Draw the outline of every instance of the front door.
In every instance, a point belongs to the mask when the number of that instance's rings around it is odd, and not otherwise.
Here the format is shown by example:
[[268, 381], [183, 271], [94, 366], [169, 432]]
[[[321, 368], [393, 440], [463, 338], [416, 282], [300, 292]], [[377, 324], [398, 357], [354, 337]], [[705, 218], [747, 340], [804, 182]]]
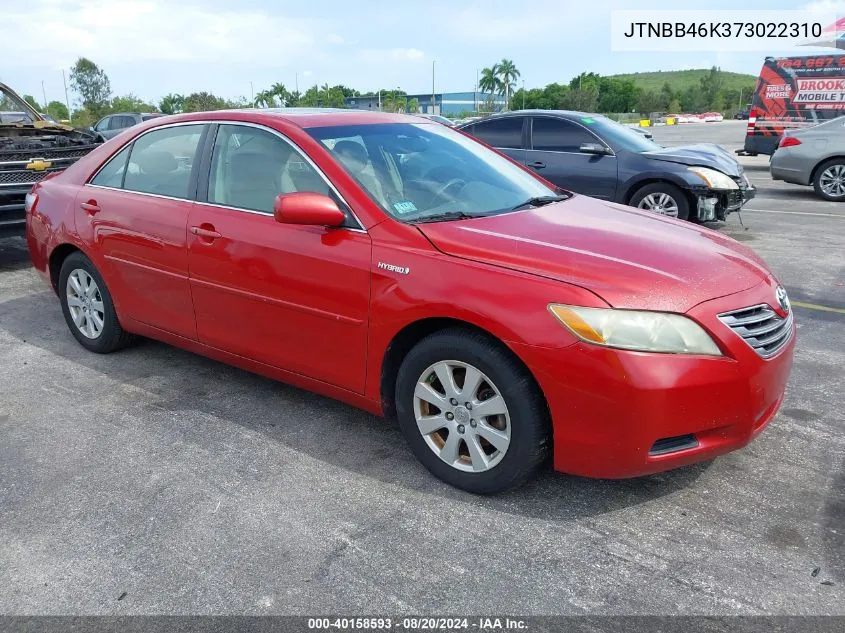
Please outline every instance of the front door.
[[154, 129], [141, 135], [107, 162], [77, 196], [76, 225], [83, 240], [97, 245], [92, 253], [112, 292], [119, 314], [172, 333], [196, 339], [196, 328], [188, 281], [187, 224], [195, 193], [198, 167], [194, 158], [207, 125], [201, 124], [184, 124]]
[[530, 150], [526, 152], [526, 164], [547, 180], [560, 187], [581, 194], [602, 199], [614, 200], [617, 183], [617, 159], [615, 155], [599, 155], [580, 152], [581, 145], [587, 143], [603, 143], [595, 135], [576, 123], [558, 118], [533, 116]]
[[339, 198], [311, 162], [278, 133], [258, 127], [222, 124], [218, 127], [210, 163], [206, 196], [203, 190], [189, 220], [189, 254], [190, 280], [200, 342], [360, 393], [364, 388], [370, 278], [371, 240], [350, 214], [348, 227], [339, 228], [279, 224], [272, 215], [275, 196], [296, 191], [315, 191]]

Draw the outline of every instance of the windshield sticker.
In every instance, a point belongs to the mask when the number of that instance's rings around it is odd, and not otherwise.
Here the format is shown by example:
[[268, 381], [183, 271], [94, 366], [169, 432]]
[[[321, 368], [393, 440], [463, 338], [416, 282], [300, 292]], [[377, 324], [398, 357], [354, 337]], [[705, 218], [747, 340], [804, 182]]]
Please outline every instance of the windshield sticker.
[[404, 214], [413, 212], [417, 210], [417, 208], [413, 202], [409, 201], [401, 201], [393, 204], [393, 207], [398, 214]]
[[584, 123], [589, 125], [595, 122], [595, 119], [594, 119], [590, 117], [584, 117], [580, 120]]

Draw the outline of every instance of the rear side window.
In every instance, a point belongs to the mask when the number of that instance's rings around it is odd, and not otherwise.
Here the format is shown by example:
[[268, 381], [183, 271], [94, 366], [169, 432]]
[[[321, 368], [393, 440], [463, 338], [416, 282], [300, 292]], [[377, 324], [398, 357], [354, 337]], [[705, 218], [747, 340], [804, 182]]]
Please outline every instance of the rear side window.
[[154, 130], [142, 135], [134, 141], [122, 187], [127, 190], [187, 199], [194, 197], [190, 189], [191, 176], [198, 145], [205, 125], [184, 125]]
[[560, 119], [538, 117], [533, 119], [532, 134], [532, 146], [534, 150], [543, 151], [578, 152], [582, 144], [599, 142], [597, 138], [576, 124]]
[[520, 149], [522, 146], [522, 139], [523, 117], [510, 117], [506, 118], [498, 119], [482, 122], [478, 122], [473, 126], [472, 134], [492, 147], [501, 148]]
[[129, 154], [131, 150], [131, 144], [120, 151], [107, 162], [91, 181], [91, 184], [107, 187], [118, 188], [122, 186], [123, 175]]

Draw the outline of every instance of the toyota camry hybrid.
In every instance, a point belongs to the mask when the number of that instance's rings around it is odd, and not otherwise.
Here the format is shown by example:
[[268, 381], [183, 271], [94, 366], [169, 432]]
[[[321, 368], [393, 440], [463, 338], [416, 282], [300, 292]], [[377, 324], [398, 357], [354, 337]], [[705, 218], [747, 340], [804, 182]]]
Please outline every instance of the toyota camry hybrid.
[[129, 129], [64, 170], [37, 183], [27, 198], [27, 241], [34, 265], [56, 292], [70, 332], [85, 349], [102, 354], [124, 347], [137, 335], [153, 338], [397, 419], [413, 453], [436, 476], [469, 492], [492, 493], [524, 482], [550, 459], [557, 471], [598, 478], [634, 477], [706, 460], [744, 446], [765, 428], [781, 405], [792, 362], [796, 330], [786, 293], [770, 269], [751, 249], [713, 230], [631, 207], [572, 194], [459, 131], [416, 117], [375, 113], [289, 109], [212, 112], [160, 117]]

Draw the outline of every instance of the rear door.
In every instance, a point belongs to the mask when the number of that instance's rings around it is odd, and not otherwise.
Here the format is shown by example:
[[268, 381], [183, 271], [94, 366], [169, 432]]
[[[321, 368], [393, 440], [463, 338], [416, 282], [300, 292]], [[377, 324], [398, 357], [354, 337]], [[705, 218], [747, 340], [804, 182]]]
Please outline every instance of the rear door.
[[208, 125], [192, 123], [157, 128], [144, 133], [110, 159], [80, 192], [77, 198], [76, 225], [83, 240], [94, 244], [93, 255], [110, 288], [121, 317], [128, 317], [157, 328], [192, 339], [196, 339], [196, 326], [188, 282], [187, 221], [196, 191], [198, 165], [195, 159]]
[[330, 195], [345, 209], [345, 204], [320, 171], [293, 143], [274, 130], [252, 125], [224, 124], [218, 125], [205, 181], [200, 184], [199, 201], [190, 214], [188, 237], [191, 287], [201, 343], [360, 393], [364, 387], [370, 279], [371, 239], [349, 211], [346, 226], [339, 228], [280, 224], [273, 217], [273, 203], [277, 194], [308, 191]]
[[471, 134], [517, 161], [524, 164], [526, 159], [525, 152], [525, 125], [528, 117], [518, 116], [509, 116], [505, 117], [495, 117], [477, 122], [469, 129]]
[[526, 153], [526, 164], [537, 171], [539, 175], [560, 187], [581, 194], [603, 199], [614, 199], [618, 179], [617, 170], [617, 157], [612, 154], [599, 155], [580, 152], [580, 147], [586, 143], [597, 143], [608, 147], [601, 139], [584, 127], [572, 121], [554, 117], [536, 116], [531, 117], [529, 149]]

